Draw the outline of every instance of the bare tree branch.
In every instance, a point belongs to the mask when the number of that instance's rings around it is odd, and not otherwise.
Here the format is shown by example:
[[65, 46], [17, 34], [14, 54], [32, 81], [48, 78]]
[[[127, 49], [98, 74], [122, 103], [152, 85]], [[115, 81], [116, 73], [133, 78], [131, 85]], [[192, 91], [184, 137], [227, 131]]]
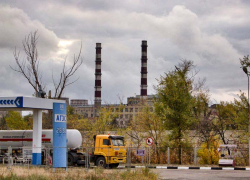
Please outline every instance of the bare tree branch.
[[38, 89], [39, 86], [42, 86], [42, 77], [41, 79], [42, 74], [40, 72], [39, 67], [39, 63], [37, 47], [38, 36], [37, 35], [37, 29], [36, 31], [32, 33], [32, 32], [26, 37], [25, 38], [22, 43], [23, 45], [23, 49], [26, 55], [26, 58], [22, 60], [20, 58], [20, 51], [17, 52], [16, 47], [13, 53], [17, 66], [17, 68], [14, 68], [10, 66], [12, 70], [13, 70], [22, 74], [28, 81], [35, 91], [36, 92], [40, 91]]
[[73, 63], [70, 67], [70, 68], [66, 70], [66, 64], [67, 58], [65, 58], [64, 64], [63, 66], [62, 73], [61, 73], [59, 82], [56, 86], [55, 90], [55, 94], [54, 97], [60, 99], [65, 88], [66, 87], [76, 82], [79, 78], [79, 76], [76, 80], [69, 82], [69, 78], [75, 74], [75, 73], [79, 68], [83, 62], [83, 59], [81, 58], [82, 44], [81, 42], [81, 46], [78, 54], [77, 55], [74, 55]]
[[[25, 52], [26, 57], [22, 60], [20, 58], [20, 52], [15, 49], [13, 53], [17, 66], [17, 68], [14, 68], [10, 66], [11, 69], [23, 75], [28, 81], [35, 91], [37, 94], [39, 91], [39, 87], [45, 90], [45, 86], [42, 80], [42, 73], [40, 70], [39, 53], [38, 55], [37, 45], [39, 37], [37, 33], [39, 31], [37, 30], [33, 32], [32, 32], [27, 36], [25, 38], [22, 42], [24, 52]], [[65, 57], [62, 72], [60, 73], [60, 77], [58, 82], [56, 82], [52, 71], [52, 79], [55, 90], [55, 94], [54, 98], [59, 99], [60, 99], [65, 88], [70, 85], [77, 81], [79, 77], [75, 80], [71, 81], [69, 81], [70, 77], [74, 75], [75, 73], [79, 68], [83, 62], [83, 59], [81, 58], [82, 44], [81, 42], [80, 52], [76, 55], [74, 55], [73, 64], [66, 71], [66, 63], [67, 57]]]

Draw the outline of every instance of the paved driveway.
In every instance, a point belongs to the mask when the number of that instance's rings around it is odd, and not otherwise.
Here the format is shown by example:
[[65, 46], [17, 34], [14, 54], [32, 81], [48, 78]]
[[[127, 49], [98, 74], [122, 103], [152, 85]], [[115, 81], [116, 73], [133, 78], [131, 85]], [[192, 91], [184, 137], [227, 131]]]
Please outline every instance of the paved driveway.
[[179, 170], [161, 169], [151, 169], [153, 172], [158, 173], [160, 178], [163, 180], [171, 179], [172, 180], [236, 180], [250, 180], [250, 171], [234, 170]]

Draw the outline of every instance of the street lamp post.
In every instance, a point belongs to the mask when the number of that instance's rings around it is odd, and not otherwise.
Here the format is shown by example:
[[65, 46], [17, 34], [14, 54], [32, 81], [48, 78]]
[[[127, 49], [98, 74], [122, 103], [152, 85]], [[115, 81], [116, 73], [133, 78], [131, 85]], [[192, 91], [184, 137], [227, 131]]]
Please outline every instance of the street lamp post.
[[246, 66], [243, 66], [242, 68], [246, 75], [247, 75], [248, 79], [248, 119], [249, 123], [248, 127], [249, 139], [249, 167], [250, 165], [250, 113], [249, 98], [249, 80], [250, 72], [248, 72], [248, 70]]

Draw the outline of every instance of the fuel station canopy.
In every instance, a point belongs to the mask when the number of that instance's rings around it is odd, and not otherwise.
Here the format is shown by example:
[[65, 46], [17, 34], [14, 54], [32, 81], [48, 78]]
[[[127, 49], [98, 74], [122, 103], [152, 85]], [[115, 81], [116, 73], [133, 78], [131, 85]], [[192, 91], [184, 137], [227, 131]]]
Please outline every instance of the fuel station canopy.
[[8, 111], [12, 110], [19, 111], [33, 111], [34, 109], [45, 110], [53, 110], [53, 103], [65, 103], [65, 100], [47, 99], [43, 98], [29, 97], [17, 96], [19, 97], [0, 97], [0, 110], [3, 111]]
[[[56, 112], [55, 116], [61, 118], [55, 120], [55, 122], [59, 122], [59, 125], [63, 125], [63, 128], [66, 129], [66, 105], [65, 100], [47, 99], [43, 98], [29, 97], [18, 96], [16, 97], [0, 97], [0, 111], [33, 111], [33, 130], [32, 153], [32, 165], [40, 165], [41, 163], [42, 136], [42, 110], [53, 110], [54, 114]], [[55, 150], [58, 151], [56, 156], [59, 160], [55, 161], [56, 162], [63, 159], [63, 162], [59, 161], [66, 169], [66, 146], [63, 151], [58, 148]], [[66, 134], [54, 134], [52, 139], [56, 138], [55, 143], [59, 144], [58, 146], [60, 146], [62, 142], [64, 147], [66, 145]], [[53, 114], [53, 127], [54, 125], [54, 118], [55, 118]], [[59, 136], [60, 140], [56, 140]], [[57, 165], [54, 167], [62, 167]], [[54, 140], [53, 142], [53, 149], [54, 147]], [[54, 133], [54, 126], [53, 131]], [[54, 161], [53, 163], [54, 166]]]

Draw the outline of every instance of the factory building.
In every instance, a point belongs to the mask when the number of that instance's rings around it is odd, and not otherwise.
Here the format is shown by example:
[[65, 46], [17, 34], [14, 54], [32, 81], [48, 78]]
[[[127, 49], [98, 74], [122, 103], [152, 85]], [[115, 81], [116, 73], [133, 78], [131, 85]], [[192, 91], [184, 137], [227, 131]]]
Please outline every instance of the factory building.
[[[140, 112], [143, 107], [143, 104], [145, 104], [145, 102], [151, 107], [150, 110], [153, 111], [153, 104], [154, 96], [152, 95], [147, 96], [147, 99], [141, 103], [141, 96], [139, 95], [134, 96], [136, 97], [128, 97], [127, 100], [127, 104], [122, 104], [123, 109], [120, 109], [120, 104], [102, 104], [101, 107], [104, 108], [106, 107], [111, 108], [112, 112], [117, 113], [119, 114], [116, 120], [117, 120], [117, 124], [120, 126], [124, 126], [128, 125], [129, 121], [133, 119], [134, 119], [138, 112]], [[71, 106], [74, 107], [75, 113], [81, 115], [82, 115], [86, 118], [94, 118], [95, 116], [95, 109], [93, 104], [88, 104], [84, 103], [88, 100], [80, 100], [78, 101], [82, 101], [81, 105], [72, 103]], [[72, 102], [76, 101], [74, 100], [70, 101]]]
[[94, 86], [95, 91], [94, 104], [88, 104], [88, 100], [82, 99], [73, 99], [70, 101], [70, 105], [75, 108], [75, 113], [83, 116], [87, 118], [91, 118], [98, 117], [100, 108], [108, 107], [111, 108], [113, 113], [118, 113], [117, 124], [122, 127], [128, 125], [129, 121], [135, 118], [136, 114], [141, 111], [141, 110], [146, 103], [151, 107], [150, 110], [153, 111], [153, 102], [154, 98], [153, 95], [147, 95], [147, 60], [148, 62], [147, 53], [147, 41], [143, 40], [141, 46], [141, 78], [140, 91], [140, 95], [136, 95], [135, 97], [127, 97], [127, 104], [123, 104], [120, 110], [120, 104], [111, 104], [107, 105], [101, 104], [101, 90], [102, 86], [101, 79], [101, 62], [102, 64], [101, 55], [101, 43], [96, 43], [96, 48], [95, 71], [95, 88]]
[[70, 101], [70, 105], [73, 107], [82, 107], [88, 105], [88, 100], [82, 99], [71, 99]]

